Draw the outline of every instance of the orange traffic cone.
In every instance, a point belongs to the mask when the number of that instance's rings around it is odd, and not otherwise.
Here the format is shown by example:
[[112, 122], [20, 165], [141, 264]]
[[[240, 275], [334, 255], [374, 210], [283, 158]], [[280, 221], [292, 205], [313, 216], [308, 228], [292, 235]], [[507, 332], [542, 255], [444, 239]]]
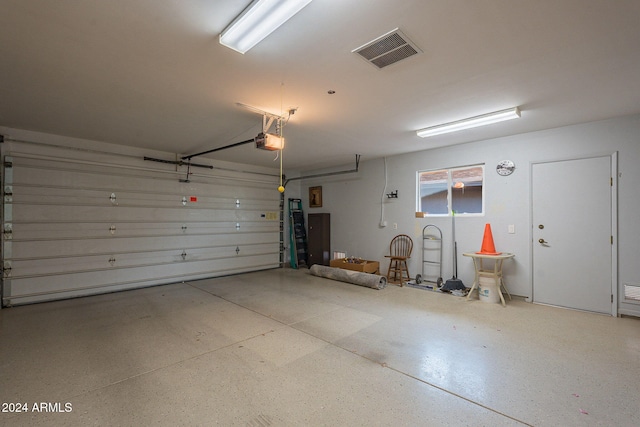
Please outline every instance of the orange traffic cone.
[[484, 235], [482, 244], [481, 249], [477, 254], [490, 255], [498, 255], [502, 252], [496, 252], [494, 243], [490, 224], [486, 223], [485, 228]]

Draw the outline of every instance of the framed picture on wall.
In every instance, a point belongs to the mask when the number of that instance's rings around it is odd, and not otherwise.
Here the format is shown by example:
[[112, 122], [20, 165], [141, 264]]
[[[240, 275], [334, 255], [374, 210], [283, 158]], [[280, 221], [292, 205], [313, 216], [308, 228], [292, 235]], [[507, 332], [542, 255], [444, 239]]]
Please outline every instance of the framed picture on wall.
[[321, 186], [318, 186], [314, 187], [309, 187], [309, 207], [313, 208], [316, 207], [322, 207], [322, 188]]

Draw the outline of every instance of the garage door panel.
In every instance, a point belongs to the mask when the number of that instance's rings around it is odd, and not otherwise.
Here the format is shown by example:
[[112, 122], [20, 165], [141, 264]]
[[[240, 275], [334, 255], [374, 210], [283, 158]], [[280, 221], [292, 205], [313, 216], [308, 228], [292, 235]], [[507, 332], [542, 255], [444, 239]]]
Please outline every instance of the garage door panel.
[[257, 199], [264, 198], [263, 189], [274, 190], [273, 184], [277, 181], [272, 178], [230, 171], [205, 172], [189, 178], [191, 182], [185, 183], [180, 180], [184, 175], [167, 171], [156, 170], [148, 168], [149, 164], [141, 163], [136, 168], [128, 168], [117, 165], [109, 166], [70, 162], [59, 159], [55, 165], [51, 160], [37, 159], [17, 156], [12, 156], [11, 164], [14, 168], [13, 174], [16, 182], [20, 185], [39, 187], [43, 185], [50, 187], [103, 189], [110, 192], [116, 190], [134, 190], [139, 193], [198, 195], [196, 193], [215, 194], [216, 197]]
[[57, 239], [104, 238], [114, 236], [126, 236], [133, 237], [156, 236], [205, 235], [214, 235], [224, 233], [235, 233], [239, 231], [246, 233], [277, 232], [279, 228], [279, 222], [262, 220], [263, 221], [243, 222], [234, 221], [222, 222], [198, 223], [179, 222], [169, 223], [121, 223], [113, 224], [112, 222], [94, 223], [12, 223], [12, 237], [14, 241], [39, 239], [40, 240]]
[[44, 205], [113, 207], [160, 208], [185, 208], [209, 209], [246, 210], [261, 211], [273, 209], [273, 200], [241, 200], [234, 198], [207, 197], [179, 194], [152, 194], [148, 193], [134, 194], [121, 191], [112, 191], [58, 188], [48, 188], [20, 187], [13, 185], [14, 196], [12, 202], [17, 205]]
[[212, 222], [207, 224], [177, 223], [120, 223], [114, 224], [110, 222], [102, 223], [73, 223], [53, 224], [47, 223], [33, 224], [12, 223], [14, 241], [40, 239], [38, 240], [57, 239], [106, 238], [124, 236], [134, 237], [157, 236], [208, 235], [250, 233], [278, 232], [279, 224], [273, 221], [243, 222], [232, 221], [230, 222]]
[[223, 221], [251, 221], [260, 220], [265, 211], [249, 211], [242, 209], [214, 209], [183, 207], [162, 208], [158, 207], [105, 207], [81, 205], [23, 204], [13, 203], [13, 216], [21, 222], [49, 222], [51, 218], [58, 218], [62, 221], [91, 222], [99, 221], [104, 222], [110, 221], [114, 222], [171, 222], [186, 221], [190, 222]]
[[[128, 201], [153, 200], [158, 196], [160, 201], [175, 200], [180, 202], [184, 196], [189, 200], [193, 197], [197, 198], [214, 196], [218, 200], [225, 200], [230, 204], [235, 205], [235, 201], [239, 200], [241, 204], [270, 199], [264, 194], [276, 193], [277, 182], [266, 182], [256, 179], [245, 180], [215, 176], [211, 178], [199, 177], [202, 182], [181, 183], [178, 176], [159, 174], [142, 170], [134, 171], [100, 167], [61, 163], [60, 167], [50, 168], [42, 165], [48, 162], [38, 161], [36, 166], [31, 159], [13, 158], [12, 165], [15, 186], [28, 187], [50, 191], [56, 188], [69, 193], [88, 190], [104, 194], [110, 200], [112, 192], [116, 196], [116, 200]], [[69, 169], [62, 169], [65, 165]], [[98, 199], [103, 199], [98, 194]]]
[[179, 182], [178, 176], [150, 168], [142, 159], [137, 165], [129, 158], [126, 166], [85, 163], [83, 159], [40, 158], [5, 156], [3, 262], [4, 267], [3, 304], [7, 305], [49, 300], [216, 276], [279, 267], [282, 259], [281, 247], [280, 194], [275, 190], [279, 177], [247, 172], [215, 171], [209, 176], [195, 175], [190, 183]]
[[157, 236], [145, 237], [115, 237], [100, 239], [35, 240], [31, 241], [14, 241], [12, 245], [12, 258], [46, 258], [53, 254], [57, 256], [81, 256], [87, 254], [104, 254], [134, 252], [152, 252], [159, 248], [176, 249], [199, 248], [221, 246], [228, 246], [230, 242], [233, 246], [270, 243], [276, 243], [280, 240], [278, 233], [249, 233], [234, 232], [226, 234], [204, 235]]
[[[255, 260], [251, 266], [243, 265], [239, 267], [192, 273], [183, 275], [169, 276], [158, 279], [154, 278], [146, 280], [138, 280], [128, 283], [113, 283], [106, 285], [95, 284], [79, 285], [75, 289], [63, 288], [57, 288], [47, 292], [37, 292], [34, 294], [24, 294], [21, 296], [14, 296], [5, 298], [5, 305], [19, 305], [63, 299], [68, 298], [80, 297], [111, 292], [123, 291], [137, 289], [145, 287], [181, 282], [202, 280], [208, 278], [230, 275], [276, 268], [278, 267], [268, 260], [263, 264], [257, 264]], [[20, 282], [15, 285], [20, 287]]]
[[274, 254], [274, 243], [200, 248], [134, 253], [130, 252], [94, 255], [44, 258], [23, 259], [15, 258], [11, 261], [11, 278], [15, 280], [21, 278], [57, 274], [67, 274], [91, 271], [109, 271], [121, 268], [142, 267], [148, 267], [186, 261], [206, 261], [235, 258], [259, 255]]
[[244, 271], [255, 271], [247, 269], [247, 265], [257, 266], [259, 269], [274, 268], [278, 266], [278, 253], [270, 254], [202, 261], [184, 262], [155, 266], [151, 268], [144, 267], [121, 269], [115, 269], [108, 271], [92, 271], [76, 273], [13, 279], [11, 285], [10, 305], [24, 303], [26, 298], [32, 300], [36, 297], [59, 295], [75, 290], [90, 290], [94, 293], [114, 291], [112, 288], [122, 284], [144, 284], [148, 286], [152, 284], [171, 283], [184, 280], [192, 280]]

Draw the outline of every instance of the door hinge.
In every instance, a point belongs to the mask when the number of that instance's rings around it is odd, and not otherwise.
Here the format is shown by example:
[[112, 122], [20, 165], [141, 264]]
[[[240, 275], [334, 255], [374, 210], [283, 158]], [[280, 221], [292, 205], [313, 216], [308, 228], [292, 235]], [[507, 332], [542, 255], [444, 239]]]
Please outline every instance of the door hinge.
[[612, 188], [613, 184], [613, 177], [610, 177], [610, 185]]
[[611, 294], [611, 303], [613, 303], [613, 294]]
[[12, 265], [11, 261], [4, 261], [4, 262], [2, 270], [2, 274], [3, 278], [9, 278], [11, 277]]
[[10, 223], [5, 223], [3, 232], [5, 240], [11, 240], [12, 238], [12, 224]]
[[612, 246], [614, 242], [613, 241], [613, 237], [611, 234], [610, 239], [611, 244]]

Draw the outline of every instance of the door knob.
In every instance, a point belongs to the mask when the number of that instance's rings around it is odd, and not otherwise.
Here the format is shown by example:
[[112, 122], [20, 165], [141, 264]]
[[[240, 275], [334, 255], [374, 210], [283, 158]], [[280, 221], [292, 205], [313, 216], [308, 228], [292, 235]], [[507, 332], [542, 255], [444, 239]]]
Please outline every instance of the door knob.
[[546, 244], [549, 242], [547, 242], [542, 238], [541, 238], [537, 241], [541, 244]]

